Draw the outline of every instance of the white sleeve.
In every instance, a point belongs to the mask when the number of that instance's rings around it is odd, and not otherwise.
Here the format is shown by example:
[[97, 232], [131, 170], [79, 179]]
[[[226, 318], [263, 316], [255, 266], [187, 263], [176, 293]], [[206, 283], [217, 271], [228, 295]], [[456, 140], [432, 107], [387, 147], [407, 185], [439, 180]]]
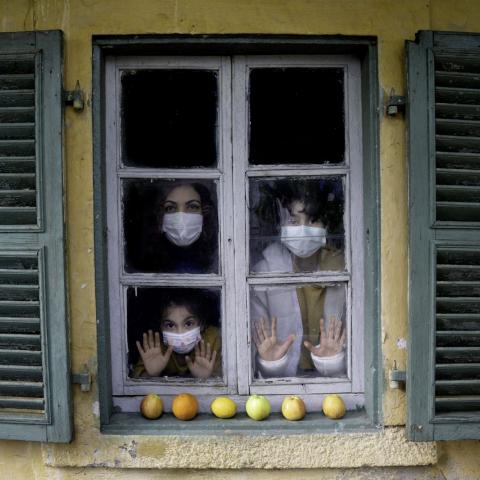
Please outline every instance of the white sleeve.
[[278, 360], [270, 361], [261, 359], [259, 355], [257, 355], [257, 364], [260, 372], [263, 378], [278, 377], [285, 376], [285, 371], [288, 364], [288, 353]]
[[316, 356], [311, 353], [311, 357], [314, 365], [317, 370], [321, 376], [331, 377], [335, 376], [339, 376], [345, 373], [345, 355], [344, 351], [343, 351], [333, 356], [327, 357], [320, 357]]

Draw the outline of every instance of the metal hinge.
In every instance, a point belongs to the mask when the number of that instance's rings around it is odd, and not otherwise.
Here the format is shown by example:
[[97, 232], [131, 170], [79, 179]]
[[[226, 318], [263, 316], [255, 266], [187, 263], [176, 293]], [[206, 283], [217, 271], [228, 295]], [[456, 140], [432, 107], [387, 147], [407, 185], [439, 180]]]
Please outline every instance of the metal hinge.
[[91, 374], [87, 371], [85, 371], [81, 373], [73, 373], [72, 376], [72, 383], [80, 385], [81, 391], [84, 392], [89, 392], [91, 389], [91, 382], [92, 384]]
[[395, 116], [400, 112], [405, 113], [406, 101], [406, 96], [396, 95], [393, 89], [388, 98], [386, 108], [386, 114], [389, 116]]
[[396, 363], [394, 360], [394, 366], [392, 370], [390, 370], [389, 377], [389, 382], [390, 388], [395, 389], [405, 389], [406, 383], [406, 371], [398, 370], [396, 367]]
[[79, 112], [83, 111], [84, 107], [84, 93], [82, 89], [81, 91], [80, 85], [78, 80], [77, 80], [75, 88], [73, 91], [63, 91], [63, 99], [66, 106], [72, 106], [75, 111]]

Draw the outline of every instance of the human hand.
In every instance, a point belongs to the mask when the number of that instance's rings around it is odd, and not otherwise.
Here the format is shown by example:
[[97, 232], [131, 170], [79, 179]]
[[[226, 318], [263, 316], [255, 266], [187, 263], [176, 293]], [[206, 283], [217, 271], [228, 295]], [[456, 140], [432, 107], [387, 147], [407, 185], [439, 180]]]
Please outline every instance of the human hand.
[[217, 352], [211, 349], [210, 343], [205, 344], [203, 338], [195, 347], [195, 357], [193, 363], [189, 356], [185, 357], [187, 365], [192, 375], [196, 378], [206, 379], [212, 375], [215, 364]]
[[324, 357], [333, 356], [341, 352], [344, 346], [345, 338], [345, 329], [342, 333], [342, 322], [334, 316], [331, 316], [329, 325], [328, 332], [325, 331], [324, 322], [323, 318], [320, 319], [320, 344], [317, 346], [313, 346], [311, 342], [307, 341], [304, 342], [304, 346], [314, 355], [320, 357]]
[[285, 355], [295, 339], [295, 335], [293, 334], [289, 335], [287, 339], [282, 343], [278, 343], [277, 338], [277, 318], [272, 316], [271, 329], [271, 333], [267, 327], [265, 319], [263, 317], [258, 321], [254, 322], [253, 339], [259, 355], [261, 359], [268, 361], [273, 361], [281, 359]]
[[173, 350], [173, 347], [169, 345], [165, 353], [162, 352], [159, 331], [153, 334], [152, 330], [148, 330], [148, 334], [143, 332], [143, 345], [138, 341], [136, 341], [137, 348], [143, 361], [146, 373], [150, 376], [158, 376], [165, 368], [169, 360]]

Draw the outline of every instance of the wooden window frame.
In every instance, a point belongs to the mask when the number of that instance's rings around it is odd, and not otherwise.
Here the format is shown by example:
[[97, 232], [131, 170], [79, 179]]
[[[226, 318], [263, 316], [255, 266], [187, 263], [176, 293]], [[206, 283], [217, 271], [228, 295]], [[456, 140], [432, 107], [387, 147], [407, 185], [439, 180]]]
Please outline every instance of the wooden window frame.
[[[366, 349], [366, 365], [373, 359], [378, 364], [379, 329], [375, 326], [378, 320], [378, 288], [370, 288], [374, 285], [378, 286], [379, 272], [378, 245], [378, 204], [377, 197], [378, 175], [375, 161], [378, 151], [376, 94], [376, 41], [371, 38], [301, 37], [293, 39], [269, 36], [249, 38], [211, 37], [193, 38], [189, 36], [129, 38], [99, 37], [94, 38], [94, 113], [95, 157], [96, 183], [95, 187], [97, 275], [97, 313], [99, 317], [99, 353], [103, 351], [101, 364], [108, 365], [110, 352], [109, 333], [111, 327], [108, 323], [107, 264], [104, 237], [106, 215], [105, 208], [105, 187], [102, 179], [106, 172], [101, 164], [106, 151], [105, 134], [101, 120], [104, 113], [103, 92], [106, 56], [115, 53], [123, 54], [174, 55], [180, 52], [184, 55], [233, 55], [253, 52], [264, 55], [316, 55], [329, 54], [354, 55], [361, 60], [360, 70], [362, 79], [361, 98], [365, 106], [362, 111], [362, 121], [365, 125], [362, 137], [362, 154], [368, 158], [363, 167], [364, 184], [373, 187], [365, 190], [366, 202], [375, 207], [369, 211], [366, 207], [365, 235], [366, 266], [371, 258], [374, 261], [365, 270], [365, 292], [369, 296], [364, 309], [365, 318], [373, 319], [365, 324], [365, 338], [372, 347]], [[122, 415], [128, 424], [128, 414], [113, 414], [111, 379], [108, 368], [101, 368], [100, 390], [103, 401], [101, 405], [102, 424], [105, 431], [123, 431]], [[377, 397], [379, 379], [378, 370], [373, 373], [366, 370], [365, 383], [366, 399], [364, 413], [367, 419], [378, 423], [380, 415], [380, 403]], [[296, 174], [303, 168], [296, 165], [291, 168], [280, 168], [282, 177]], [[271, 166], [257, 168], [257, 176], [267, 176], [276, 169]], [[308, 171], [309, 175], [327, 173], [319, 168]], [[371, 250], [372, 242], [376, 244], [375, 250]], [[194, 172], [193, 178], [200, 178]], [[177, 171], [172, 176], [179, 176]]]

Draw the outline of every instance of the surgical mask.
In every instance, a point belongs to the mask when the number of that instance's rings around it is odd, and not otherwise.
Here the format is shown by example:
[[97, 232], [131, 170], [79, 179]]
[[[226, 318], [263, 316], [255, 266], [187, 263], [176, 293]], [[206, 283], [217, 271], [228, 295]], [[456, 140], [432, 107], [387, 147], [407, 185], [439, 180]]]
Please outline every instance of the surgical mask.
[[318, 250], [326, 244], [326, 229], [319, 227], [302, 225], [298, 226], [281, 226], [281, 242], [295, 255], [302, 258], [306, 258], [314, 254]]
[[197, 343], [201, 340], [200, 327], [195, 327], [195, 328], [186, 332], [182, 333], [163, 332], [163, 340], [166, 345], [170, 345], [173, 347], [173, 351], [180, 354], [185, 354], [191, 352], [194, 348]]
[[195, 242], [200, 236], [202, 231], [203, 217], [201, 214], [197, 214], [178, 212], [179, 213], [164, 214], [162, 229], [165, 233], [168, 239], [177, 246], [188, 246]]

